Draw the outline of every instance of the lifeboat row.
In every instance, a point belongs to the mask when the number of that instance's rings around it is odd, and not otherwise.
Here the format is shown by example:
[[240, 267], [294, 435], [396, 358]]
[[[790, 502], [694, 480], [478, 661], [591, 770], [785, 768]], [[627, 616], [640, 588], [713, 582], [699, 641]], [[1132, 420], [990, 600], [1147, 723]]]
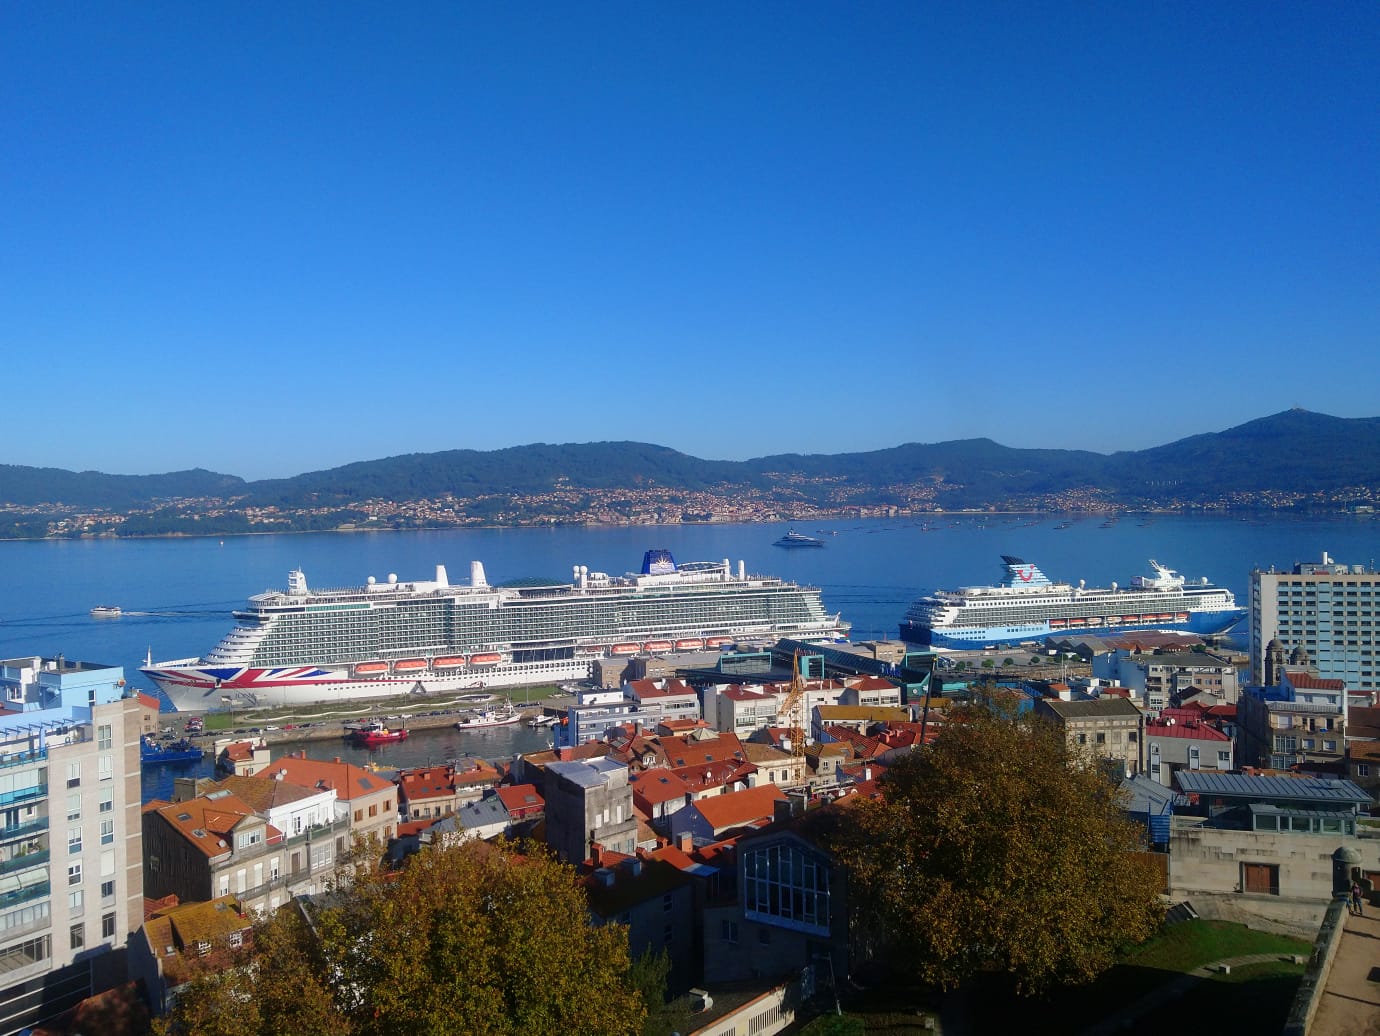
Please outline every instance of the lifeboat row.
[[399, 659], [391, 663], [380, 660], [367, 661], [355, 663], [352, 668], [356, 677], [375, 677], [388, 675], [391, 671], [394, 675], [406, 675], [419, 673], [429, 670], [456, 669], [467, 665], [485, 667], [499, 664], [505, 661], [505, 655], [497, 652], [487, 652], [470, 655], [439, 656], [432, 659], [420, 658]]
[[1081, 617], [1049, 619], [1049, 625], [1052, 630], [1110, 625], [1140, 624], [1162, 622], [1187, 623], [1190, 617], [1188, 613], [1147, 613], [1138, 615], [1115, 615], [1104, 617]]

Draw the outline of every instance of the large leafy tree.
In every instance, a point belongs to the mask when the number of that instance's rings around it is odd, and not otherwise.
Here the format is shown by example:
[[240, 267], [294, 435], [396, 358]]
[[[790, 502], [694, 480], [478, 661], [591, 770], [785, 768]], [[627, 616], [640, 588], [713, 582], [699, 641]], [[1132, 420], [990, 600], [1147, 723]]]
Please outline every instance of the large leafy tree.
[[834, 848], [850, 871], [859, 935], [893, 960], [903, 960], [926, 982], [948, 988], [979, 972], [1005, 972], [1020, 993], [1038, 993], [1053, 985], [1088, 982], [1113, 963], [1117, 948], [1148, 938], [1162, 918], [1159, 875], [1152, 862], [1140, 853], [1140, 830], [1121, 813], [1116, 785], [1101, 767], [1073, 752], [1061, 732], [1041, 719], [1008, 717], [977, 707], [954, 711], [934, 745], [903, 758], [883, 777], [883, 799], [851, 804], [853, 823], [842, 825]]
[[212, 1036], [389, 1036], [466, 1033], [481, 1036], [576, 1033], [640, 1034], [646, 1010], [631, 978], [626, 930], [620, 926], [590, 927], [584, 893], [571, 870], [539, 849], [521, 853], [508, 845], [467, 844], [422, 852], [399, 874], [364, 867], [350, 886], [334, 894], [331, 904], [305, 915], [292, 906], [256, 929], [255, 947], [278, 951], [273, 961], [260, 956], [242, 966], [203, 976], [183, 992], [163, 1031]]

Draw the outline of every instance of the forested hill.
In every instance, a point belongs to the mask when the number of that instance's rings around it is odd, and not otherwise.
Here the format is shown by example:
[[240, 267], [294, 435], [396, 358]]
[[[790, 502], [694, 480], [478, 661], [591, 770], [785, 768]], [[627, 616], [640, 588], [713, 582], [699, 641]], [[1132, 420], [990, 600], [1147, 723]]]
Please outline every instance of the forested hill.
[[[252, 482], [200, 469], [159, 475], [131, 476], [0, 465], [0, 504], [30, 507], [47, 503], [119, 509], [179, 498], [216, 498], [278, 508], [339, 507], [373, 499], [405, 501], [451, 497], [532, 497], [557, 491], [593, 492], [654, 487], [691, 493], [753, 490], [814, 503], [849, 501], [859, 505], [915, 502], [918, 494], [946, 507], [1021, 505], [1090, 489], [1108, 503], [1137, 505], [1219, 500], [1234, 494], [1310, 493], [1366, 496], [1380, 489], [1380, 418], [1346, 419], [1293, 409], [1217, 433], [1193, 436], [1151, 449], [1106, 455], [1086, 451], [1014, 449], [986, 439], [908, 444], [867, 453], [771, 456], [739, 462], [702, 460], [661, 446], [630, 442], [519, 446], [495, 451], [455, 450], [366, 461], [288, 478]], [[1087, 421], [1093, 439], [1097, 422], [1135, 419], [1103, 410]]]

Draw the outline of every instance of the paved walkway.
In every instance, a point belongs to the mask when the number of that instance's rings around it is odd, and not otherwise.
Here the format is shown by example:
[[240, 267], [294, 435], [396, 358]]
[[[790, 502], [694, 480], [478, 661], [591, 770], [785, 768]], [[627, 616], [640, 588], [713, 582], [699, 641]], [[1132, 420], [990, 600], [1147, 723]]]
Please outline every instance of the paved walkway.
[[1274, 962], [1291, 958], [1279, 953], [1249, 955], [1215, 961], [1163, 984], [1097, 1024], [1083, 1030], [1082, 1036], [1109, 1036], [1130, 1027], [1144, 1016], [1164, 1005], [1182, 996], [1190, 989], [1210, 977], [1224, 966], [1235, 968], [1254, 964]]
[[1368, 905], [1364, 916], [1346, 915], [1341, 944], [1337, 950], [1317, 1012], [1309, 1029], [1309, 1036], [1380, 1036], [1380, 910]]

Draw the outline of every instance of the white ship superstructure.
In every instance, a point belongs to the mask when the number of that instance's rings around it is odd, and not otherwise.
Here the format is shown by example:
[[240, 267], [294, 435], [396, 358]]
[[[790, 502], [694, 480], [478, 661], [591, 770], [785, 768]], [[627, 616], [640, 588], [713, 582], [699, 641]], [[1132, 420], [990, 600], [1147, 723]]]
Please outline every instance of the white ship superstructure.
[[472, 563], [469, 585], [451, 585], [444, 566], [437, 566], [434, 580], [400, 581], [395, 575], [356, 588], [312, 590], [300, 569], [290, 573], [288, 589], [255, 595], [234, 616], [237, 624], [205, 657], [147, 664], [144, 670], [179, 708], [206, 709], [229, 703], [285, 704], [375, 698], [411, 692], [430, 693], [587, 679], [595, 659], [639, 654], [718, 649], [741, 639], [834, 639], [847, 635], [848, 623], [824, 611], [819, 590], [770, 577], [747, 574], [744, 563], [676, 563], [666, 550], [647, 551], [641, 572], [617, 577], [574, 566], [571, 583], [520, 587], [490, 587], [481, 562]]
[[1112, 636], [1137, 630], [1176, 630], [1208, 635], [1223, 633], [1244, 616], [1230, 590], [1210, 584], [1206, 579], [1190, 585], [1181, 575], [1151, 559], [1152, 576], [1135, 576], [1130, 587], [1091, 588], [1050, 581], [1037, 566], [1004, 554], [1005, 577], [999, 585], [970, 587], [928, 594], [913, 602], [899, 629], [903, 640], [937, 647], [972, 648], [1041, 640], [1054, 634], [1093, 633]]

